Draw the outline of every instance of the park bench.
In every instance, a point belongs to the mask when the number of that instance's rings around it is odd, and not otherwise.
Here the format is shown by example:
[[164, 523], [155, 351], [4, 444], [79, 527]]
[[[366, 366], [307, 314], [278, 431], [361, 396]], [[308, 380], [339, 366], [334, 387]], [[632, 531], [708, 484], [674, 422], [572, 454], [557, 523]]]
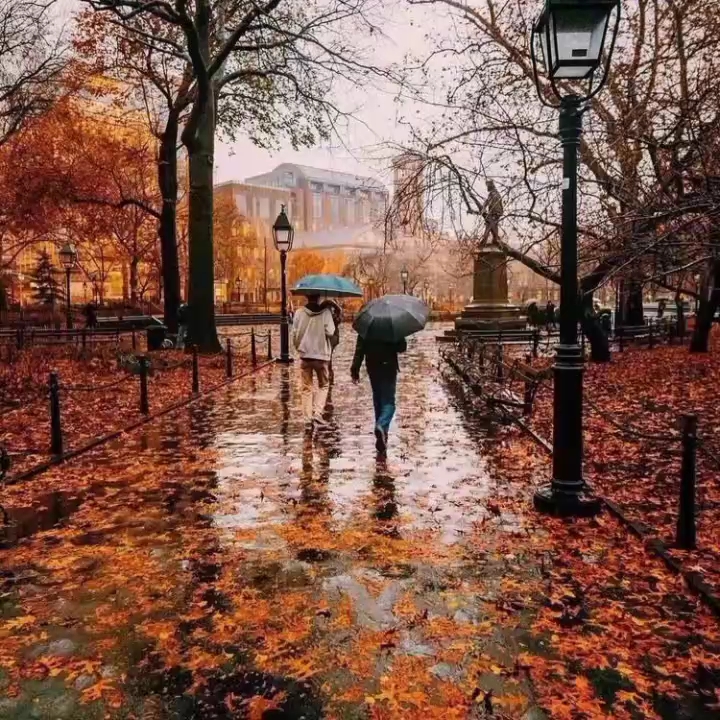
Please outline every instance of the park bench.
[[19, 349], [32, 346], [73, 344], [84, 347], [101, 342], [119, 342], [120, 336], [120, 329], [99, 329], [79, 328], [60, 330], [42, 328], [22, 327], [10, 331], [6, 330], [0, 331], [0, 344], [7, 345], [14, 345]]
[[[490, 345], [495, 345], [526, 346], [530, 348], [534, 357], [538, 357], [538, 352], [542, 337], [539, 329], [517, 329], [497, 330], [493, 329], [471, 330], [461, 330], [457, 332], [457, 341], [462, 344], [472, 341]], [[547, 335], [548, 341], [551, 336]]]
[[675, 337], [680, 337], [682, 342], [685, 333], [679, 329], [678, 319], [672, 320], [664, 318], [660, 320], [649, 320], [646, 324], [630, 326], [616, 326], [613, 336], [614, 341], [618, 344], [618, 349], [622, 352], [626, 344], [645, 344], [650, 348], [659, 343], [664, 342], [672, 343]]
[[136, 315], [132, 316], [112, 317], [113, 316], [104, 317], [98, 317], [98, 328], [126, 331], [141, 330], [150, 326], [162, 324], [162, 319], [156, 316], [148, 315]]

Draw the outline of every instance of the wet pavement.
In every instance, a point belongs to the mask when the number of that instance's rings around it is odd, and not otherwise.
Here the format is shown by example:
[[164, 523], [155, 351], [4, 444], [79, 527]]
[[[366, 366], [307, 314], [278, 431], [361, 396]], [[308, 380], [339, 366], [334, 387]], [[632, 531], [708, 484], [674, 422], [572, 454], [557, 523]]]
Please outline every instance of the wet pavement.
[[503, 484], [488, 473], [481, 450], [490, 430], [465, 411], [439, 373], [434, 329], [413, 338], [402, 371], [387, 461], [375, 457], [371, 392], [366, 378], [356, 387], [348, 378], [354, 340], [346, 338], [335, 355], [335, 377], [328, 409], [329, 427], [310, 437], [303, 432], [297, 366], [273, 366], [225, 388], [129, 436], [41, 476], [30, 488], [12, 488], [4, 498], [17, 524], [14, 537], [0, 553], [0, 718], [349, 718], [481, 717], [494, 699], [509, 717], [522, 717], [531, 705], [528, 689], [515, 663], [523, 631], [498, 623], [496, 610], [502, 590], [501, 564], [517, 560], [494, 550], [519, 530], [512, 516], [488, 525], [490, 500]]

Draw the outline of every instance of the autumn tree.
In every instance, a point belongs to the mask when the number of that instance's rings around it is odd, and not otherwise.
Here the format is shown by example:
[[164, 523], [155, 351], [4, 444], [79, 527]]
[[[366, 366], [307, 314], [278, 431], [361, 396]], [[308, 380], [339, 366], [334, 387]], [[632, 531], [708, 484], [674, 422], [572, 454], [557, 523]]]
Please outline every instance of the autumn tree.
[[228, 298], [236, 291], [235, 285], [238, 281], [245, 290], [257, 286], [261, 273], [260, 265], [262, 258], [259, 251], [260, 245], [257, 234], [252, 226], [240, 212], [231, 196], [221, 194], [216, 200], [214, 216], [214, 232], [215, 276], [226, 281]]
[[[620, 283], [624, 321], [642, 322], [642, 287], [657, 275], [656, 260], [663, 254], [668, 271], [684, 266], [683, 251], [691, 242], [699, 258], [715, 252], [712, 236], [687, 233], [700, 217], [713, 217], [715, 205], [705, 188], [705, 179], [712, 174], [710, 148], [718, 132], [717, 100], [720, 85], [717, 18], [707, 4], [693, 0], [661, 4], [648, 0], [623, 3], [623, 20], [606, 90], [591, 101], [580, 149], [579, 205], [580, 265], [584, 328], [591, 338], [594, 359], [608, 359], [608, 346], [592, 314], [592, 293], [607, 282]], [[519, 2], [499, 6], [490, 0], [469, 6], [452, 0], [409, 0], [410, 4], [452, 16], [451, 35], [436, 31], [437, 49], [418, 65], [424, 75], [446, 87], [444, 104], [434, 100], [422, 120], [406, 121], [412, 139], [408, 148], [423, 159], [433, 186], [424, 189], [444, 197], [456, 214], [447, 220], [458, 236], [472, 240], [482, 235], [481, 213], [486, 194], [485, 179], [493, 178], [502, 192], [506, 211], [501, 226], [501, 245], [508, 255], [552, 282], [559, 282], [559, 267], [542, 259], [556, 256], [554, 252], [538, 252], [539, 246], [558, 244], [560, 226], [559, 199], [561, 153], [557, 141], [557, 115], [536, 102], [529, 42], [536, 9]], [[551, 91], [541, 78], [539, 91], [551, 99]]]
[[[339, 113], [329, 93], [338, 76], [360, 83], [377, 69], [363, 62], [347, 38], [372, 28], [364, 14], [366, 0], [349, 3], [327, 0], [302, 8], [272, 0], [262, 3], [198, 0], [179, 2], [135, 0], [83, 0], [94, 9], [111, 13], [117, 23], [163, 54], [188, 63], [192, 73], [192, 101], [181, 137], [189, 158], [190, 186], [189, 211], [189, 272], [190, 338], [206, 352], [219, 348], [214, 320], [213, 241], [213, 162], [216, 131], [219, 126], [242, 131], [245, 124], [255, 122], [261, 131], [274, 130], [300, 144], [307, 144], [326, 131], [326, 119], [334, 120]], [[151, 34], [136, 28], [137, 19], [145, 17], [153, 25]]]
[[0, 0], [0, 146], [9, 140], [28, 120], [41, 114], [51, 105], [58, 89], [55, 82], [63, 66], [61, 39], [53, 30], [51, 12], [57, 0]]
[[324, 273], [325, 263], [323, 256], [319, 252], [309, 249], [298, 249], [289, 254], [289, 261], [288, 276], [290, 286], [294, 285], [298, 280], [307, 275]]
[[56, 278], [58, 270], [52, 263], [49, 253], [44, 249], [38, 254], [37, 264], [32, 274], [33, 292], [33, 299], [37, 302], [48, 305], [54, 308], [56, 304], [63, 296], [60, 284]]

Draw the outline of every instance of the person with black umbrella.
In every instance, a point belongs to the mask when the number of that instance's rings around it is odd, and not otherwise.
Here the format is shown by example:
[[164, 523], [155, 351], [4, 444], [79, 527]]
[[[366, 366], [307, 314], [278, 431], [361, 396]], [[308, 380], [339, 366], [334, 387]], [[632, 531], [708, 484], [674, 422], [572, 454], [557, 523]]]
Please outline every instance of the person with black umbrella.
[[364, 339], [358, 335], [353, 361], [351, 368], [351, 375], [354, 382], [358, 383], [360, 379], [360, 370], [364, 359], [372, 388], [375, 417], [376, 450], [381, 453], [386, 453], [389, 429], [396, 410], [396, 393], [397, 377], [399, 370], [398, 354], [405, 352], [408, 346], [404, 339], [395, 343], [388, 343]]
[[381, 455], [386, 455], [389, 429], [395, 414], [397, 377], [399, 370], [398, 355], [406, 351], [407, 345], [405, 338], [424, 327], [428, 316], [427, 306], [415, 297], [404, 296], [386, 296], [372, 301], [365, 305], [358, 315], [353, 325], [358, 334], [355, 353], [351, 367], [351, 375], [354, 382], [359, 382], [361, 365], [365, 362], [372, 389], [375, 415], [375, 426], [376, 448]]

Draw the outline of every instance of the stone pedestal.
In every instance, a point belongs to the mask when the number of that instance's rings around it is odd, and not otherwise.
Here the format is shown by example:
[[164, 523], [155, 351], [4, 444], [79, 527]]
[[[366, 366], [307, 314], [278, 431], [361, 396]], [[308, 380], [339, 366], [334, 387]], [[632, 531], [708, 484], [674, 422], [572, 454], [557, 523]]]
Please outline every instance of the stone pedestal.
[[455, 322], [456, 329], [465, 330], [522, 329], [526, 327], [526, 318], [522, 316], [520, 306], [508, 303], [507, 259], [499, 247], [490, 245], [481, 249], [476, 256], [474, 262], [473, 289], [473, 298], [470, 304], [466, 306]]

